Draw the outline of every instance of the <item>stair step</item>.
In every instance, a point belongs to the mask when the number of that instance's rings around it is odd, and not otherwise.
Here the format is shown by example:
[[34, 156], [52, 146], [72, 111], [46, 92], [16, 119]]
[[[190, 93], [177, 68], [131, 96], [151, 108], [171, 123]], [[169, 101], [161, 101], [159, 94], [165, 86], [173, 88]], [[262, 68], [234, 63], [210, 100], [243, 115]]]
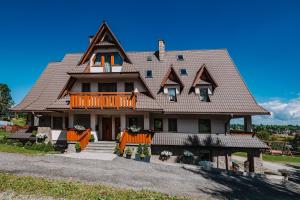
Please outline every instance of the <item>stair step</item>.
[[88, 146], [114, 146], [112, 147], [116, 146], [115, 142], [114, 144], [100, 144], [96, 143], [98, 144], [93, 143], [89, 143]]
[[86, 147], [86, 149], [99, 150], [114, 150], [114, 148], [106, 147]]
[[83, 150], [87, 152], [100, 153], [112, 153], [115, 151], [113, 150], [108, 150], [110, 149], [104, 150], [98, 150], [88, 149]]

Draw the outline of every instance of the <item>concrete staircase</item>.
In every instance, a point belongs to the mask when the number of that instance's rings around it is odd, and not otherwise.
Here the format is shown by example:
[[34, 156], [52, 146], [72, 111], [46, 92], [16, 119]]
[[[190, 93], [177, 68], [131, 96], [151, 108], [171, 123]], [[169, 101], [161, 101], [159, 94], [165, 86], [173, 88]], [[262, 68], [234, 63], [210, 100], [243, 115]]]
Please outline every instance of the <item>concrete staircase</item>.
[[114, 141], [100, 141], [96, 142], [91, 142], [89, 143], [84, 151], [88, 152], [101, 153], [113, 153], [116, 145], [116, 142]]

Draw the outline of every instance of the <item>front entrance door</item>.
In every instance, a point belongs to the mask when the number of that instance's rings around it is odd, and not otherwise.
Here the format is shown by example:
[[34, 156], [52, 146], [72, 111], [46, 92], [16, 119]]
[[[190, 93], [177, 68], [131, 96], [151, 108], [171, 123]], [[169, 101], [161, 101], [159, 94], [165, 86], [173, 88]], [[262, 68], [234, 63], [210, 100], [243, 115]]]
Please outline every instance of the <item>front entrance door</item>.
[[102, 140], [112, 140], [112, 118], [102, 118]]

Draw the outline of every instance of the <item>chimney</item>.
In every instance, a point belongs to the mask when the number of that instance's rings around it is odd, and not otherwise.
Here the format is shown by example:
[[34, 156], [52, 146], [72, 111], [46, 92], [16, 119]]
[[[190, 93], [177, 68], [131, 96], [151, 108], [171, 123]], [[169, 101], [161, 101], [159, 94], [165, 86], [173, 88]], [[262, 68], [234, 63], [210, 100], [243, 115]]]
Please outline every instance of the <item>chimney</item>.
[[89, 43], [91, 43], [94, 37], [94, 35], [90, 35], [89, 38]]
[[165, 41], [161, 39], [159, 41], [158, 39], [159, 53], [159, 59], [160, 61], [164, 61], [165, 57]]

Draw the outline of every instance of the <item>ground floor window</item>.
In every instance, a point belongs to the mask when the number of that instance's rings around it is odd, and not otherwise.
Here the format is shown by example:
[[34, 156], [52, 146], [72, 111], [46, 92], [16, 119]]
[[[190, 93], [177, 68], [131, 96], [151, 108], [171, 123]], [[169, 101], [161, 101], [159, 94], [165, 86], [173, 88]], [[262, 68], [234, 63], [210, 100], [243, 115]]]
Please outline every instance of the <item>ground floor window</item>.
[[144, 128], [143, 124], [144, 126], [144, 121], [143, 116], [128, 116], [127, 121], [128, 122], [127, 127], [131, 129], [132, 128], [138, 128], [142, 129]]
[[169, 118], [168, 121], [168, 131], [173, 132], [177, 132], [177, 119], [175, 118]]
[[211, 133], [211, 120], [207, 119], [199, 119], [198, 122], [199, 133]]
[[63, 129], [63, 118], [61, 117], [53, 117], [53, 129], [58, 129], [59, 130]]
[[155, 118], [154, 121], [154, 131], [161, 132], [159, 131], [163, 131], [163, 119], [161, 118]]
[[80, 125], [85, 127], [86, 128], [90, 128], [90, 115], [86, 114], [75, 114], [74, 117], [74, 126], [76, 125]]
[[51, 117], [49, 116], [43, 116], [39, 117], [39, 122], [38, 126], [43, 127], [51, 127]]

